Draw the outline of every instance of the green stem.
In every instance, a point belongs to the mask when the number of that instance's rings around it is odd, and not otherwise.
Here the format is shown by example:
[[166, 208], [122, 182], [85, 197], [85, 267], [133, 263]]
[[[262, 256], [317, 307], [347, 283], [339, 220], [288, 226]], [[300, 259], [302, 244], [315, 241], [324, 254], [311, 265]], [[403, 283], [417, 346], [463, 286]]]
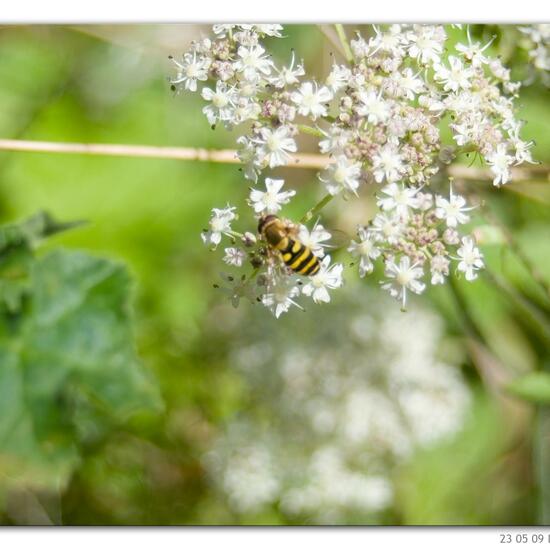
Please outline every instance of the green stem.
[[342, 24], [335, 24], [335, 28], [339, 39], [341, 43], [344, 50], [347, 61], [351, 64], [354, 62], [354, 57]]
[[261, 266], [257, 266], [259, 267], [255, 267], [249, 276], [248, 275], [247, 281], [250, 281], [255, 278], [259, 271]]
[[471, 153], [477, 153], [478, 149], [476, 145], [472, 144], [468, 144], [460, 147], [457, 147], [454, 151], [454, 155], [457, 159], [459, 155]]
[[301, 218], [300, 223], [305, 223], [309, 221], [329, 203], [335, 196], [327, 193], [316, 205], [314, 205], [311, 209], [307, 211], [305, 215]]
[[469, 307], [464, 297], [460, 291], [456, 280], [452, 275], [448, 279], [448, 288], [450, 291], [457, 306], [456, 311], [462, 323], [462, 328], [468, 337], [479, 341], [483, 341], [483, 336], [474, 320], [470, 314]]
[[319, 129], [305, 125], [299, 124], [301, 125], [297, 125], [298, 129], [301, 133], [310, 135], [321, 138], [326, 136], [319, 130]]
[[531, 326], [545, 343], [550, 341], [550, 325], [541, 312], [536, 308], [518, 292], [515, 288], [510, 285], [502, 278], [485, 267], [483, 273], [489, 280], [491, 284], [497, 288], [510, 299], [523, 314]]
[[537, 268], [524, 252], [512, 233], [497, 217], [489, 207], [488, 201], [486, 201], [483, 207], [485, 215], [488, 221], [500, 229], [510, 248], [522, 263], [527, 271], [546, 297], [550, 297], [550, 287], [546, 282]]

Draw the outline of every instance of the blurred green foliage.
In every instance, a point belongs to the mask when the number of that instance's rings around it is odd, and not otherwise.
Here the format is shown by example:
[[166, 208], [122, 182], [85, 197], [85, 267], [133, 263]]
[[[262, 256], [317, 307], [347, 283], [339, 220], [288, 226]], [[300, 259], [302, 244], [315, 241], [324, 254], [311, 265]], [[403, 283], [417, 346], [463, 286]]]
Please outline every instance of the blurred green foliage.
[[532, 402], [544, 405], [550, 405], [550, 373], [537, 371], [526, 375], [517, 379], [511, 384], [508, 386], [508, 390], [512, 393]]
[[[262, 518], [237, 515], [207, 478], [200, 459], [229, 420], [240, 411], [255, 414], [252, 397], [224, 354], [215, 352], [204, 322], [212, 306], [224, 298], [212, 288], [220, 265], [203, 247], [199, 236], [213, 206], [244, 201], [248, 188], [237, 167], [163, 160], [73, 156], [0, 152], [0, 221], [9, 223], [43, 209], [64, 220], [87, 219], [90, 224], [49, 238], [31, 260], [23, 288], [33, 298], [20, 311], [16, 291], [0, 323], [0, 520], [4, 523], [121, 524], [190, 524], [285, 523], [277, 509]], [[462, 364], [477, 397], [473, 419], [454, 441], [421, 453], [397, 473], [398, 503], [388, 523], [425, 524], [529, 524], [540, 520], [540, 481], [548, 468], [539, 458], [549, 456], [546, 447], [533, 456], [532, 443], [540, 427], [530, 407], [495, 390], [494, 380], [527, 376], [547, 364], [549, 346], [535, 319], [548, 319], [548, 299], [507, 244], [497, 241], [484, 247], [489, 269], [512, 285], [516, 300], [488, 279], [434, 290], [427, 297], [446, 319], [451, 354]], [[186, 49], [191, 39], [207, 29], [181, 25], [137, 26], [50, 26], [2, 27], [0, 34], [0, 136], [12, 138], [100, 143], [135, 143], [215, 148], [232, 147], [234, 136], [222, 130], [212, 132], [202, 114], [200, 99], [190, 95], [174, 97], [164, 79], [171, 71], [165, 56]], [[550, 283], [550, 186], [526, 182], [495, 191], [487, 185], [476, 189], [544, 278]], [[314, 75], [322, 75], [330, 64], [330, 48], [317, 26], [301, 25], [286, 27], [287, 40], [273, 41], [274, 54], [285, 60], [293, 47]], [[550, 162], [548, 90], [536, 84], [520, 92], [521, 117], [527, 120], [524, 135], [536, 140], [534, 158]], [[278, 171], [305, 190], [290, 214], [303, 213], [318, 192], [313, 171]], [[509, 35], [499, 27], [475, 26], [476, 36]], [[338, 208], [332, 205], [326, 212], [338, 224]], [[497, 40], [490, 48], [495, 55], [503, 41]], [[480, 212], [473, 224], [488, 224]], [[349, 269], [350, 284], [358, 284]], [[452, 29], [458, 40], [463, 31]], [[131, 298], [136, 314], [129, 312]], [[330, 315], [330, 304], [321, 313]]]
[[3, 296], [8, 298], [0, 309], [0, 451], [1, 458], [0, 496], [24, 488], [59, 491], [65, 489], [74, 470], [80, 461], [83, 449], [93, 444], [137, 412], [147, 410], [158, 412], [161, 402], [156, 386], [139, 362], [135, 353], [129, 307], [130, 280], [124, 266], [78, 252], [55, 250], [35, 260], [31, 246], [39, 238], [63, 229], [71, 224], [58, 224], [45, 215], [38, 215], [21, 224], [0, 228], [1, 242]]

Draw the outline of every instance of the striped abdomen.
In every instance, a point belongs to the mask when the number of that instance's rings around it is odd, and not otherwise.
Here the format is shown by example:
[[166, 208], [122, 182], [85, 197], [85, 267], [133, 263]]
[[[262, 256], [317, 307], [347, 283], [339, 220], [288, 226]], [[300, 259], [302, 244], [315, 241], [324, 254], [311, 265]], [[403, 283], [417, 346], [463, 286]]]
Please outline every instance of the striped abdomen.
[[320, 263], [318, 259], [313, 253], [310, 248], [288, 236], [284, 236], [275, 247], [280, 253], [285, 264], [293, 271], [301, 275], [312, 276], [316, 274], [320, 268]]

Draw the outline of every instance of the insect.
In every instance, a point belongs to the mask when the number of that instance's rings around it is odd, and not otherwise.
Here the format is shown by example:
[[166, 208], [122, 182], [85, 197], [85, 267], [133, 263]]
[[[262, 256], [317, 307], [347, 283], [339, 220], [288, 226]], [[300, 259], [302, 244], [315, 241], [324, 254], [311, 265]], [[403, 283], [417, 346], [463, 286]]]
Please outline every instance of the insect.
[[318, 272], [321, 266], [318, 258], [309, 247], [298, 240], [297, 233], [297, 228], [292, 223], [285, 221], [274, 215], [266, 215], [259, 220], [258, 229], [259, 234], [263, 237], [271, 249], [277, 251], [281, 256], [283, 261], [291, 270], [300, 275], [313, 276]]

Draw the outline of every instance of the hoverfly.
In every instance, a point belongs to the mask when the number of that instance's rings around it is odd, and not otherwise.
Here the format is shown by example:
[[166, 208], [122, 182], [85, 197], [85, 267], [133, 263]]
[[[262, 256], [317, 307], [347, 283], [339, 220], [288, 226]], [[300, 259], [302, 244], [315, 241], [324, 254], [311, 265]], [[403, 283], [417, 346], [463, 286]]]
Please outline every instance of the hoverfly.
[[258, 229], [259, 234], [264, 238], [270, 249], [279, 253], [286, 266], [295, 273], [306, 276], [312, 276], [319, 272], [321, 266], [319, 258], [315, 255], [311, 249], [300, 241], [298, 237], [298, 227], [290, 222], [281, 220], [279, 217], [270, 214], [264, 216], [259, 220]]

